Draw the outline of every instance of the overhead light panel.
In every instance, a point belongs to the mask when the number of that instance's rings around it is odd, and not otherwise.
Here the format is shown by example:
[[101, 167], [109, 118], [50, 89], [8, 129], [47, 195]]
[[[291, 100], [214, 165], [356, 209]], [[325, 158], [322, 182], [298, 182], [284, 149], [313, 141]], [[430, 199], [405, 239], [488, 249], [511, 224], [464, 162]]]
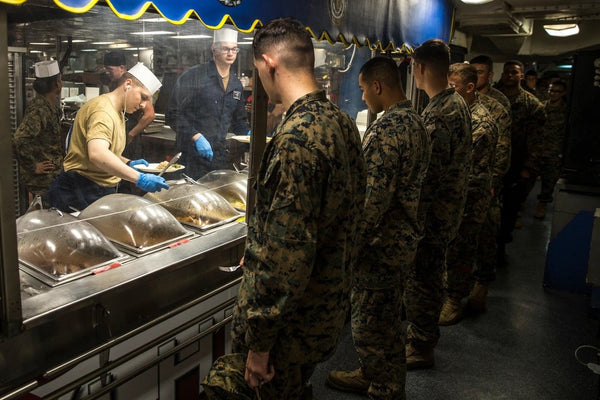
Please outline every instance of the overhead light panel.
[[494, 1], [492, 0], [460, 0], [464, 3], [469, 4], [483, 4], [488, 3]]
[[41, 42], [30, 42], [29, 45], [40, 46], [51, 46], [55, 45], [53, 43]]
[[199, 34], [195, 34], [191, 35], [186, 35], [172, 36], [173, 39], [209, 39], [213, 37], [214, 36]]
[[113, 41], [101, 41], [99, 42], [93, 42], [90, 44], [97, 45], [110, 45], [116, 43]]
[[159, 31], [149, 31], [133, 32], [130, 34], [137, 35], [167, 35], [174, 34], [174, 32], [168, 31], [163, 31], [157, 30]]
[[566, 37], [578, 34], [579, 32], [579, 28], [578, 24], [575, 23], [571, 24], [552, 24], [543, 26], [548, 35], [556, 37]]

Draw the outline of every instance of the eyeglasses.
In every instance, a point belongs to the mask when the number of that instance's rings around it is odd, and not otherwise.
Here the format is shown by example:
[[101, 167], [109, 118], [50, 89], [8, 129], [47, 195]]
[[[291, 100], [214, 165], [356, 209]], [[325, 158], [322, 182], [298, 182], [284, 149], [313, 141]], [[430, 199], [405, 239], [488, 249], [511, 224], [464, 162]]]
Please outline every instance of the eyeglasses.
[[228, 47], [220, 46], [215, 48], [220, 52], [225, 53], [233, 52], [232, 53], [236, 54], [240, 51], [239, 47]]

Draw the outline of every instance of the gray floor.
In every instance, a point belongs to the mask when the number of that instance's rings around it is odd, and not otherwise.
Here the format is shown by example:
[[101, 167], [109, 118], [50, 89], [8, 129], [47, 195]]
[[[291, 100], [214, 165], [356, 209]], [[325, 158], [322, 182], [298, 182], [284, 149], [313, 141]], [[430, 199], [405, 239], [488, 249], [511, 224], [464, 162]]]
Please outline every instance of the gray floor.
[[[514, 242], [507, 246], [508, 266], [499, 270], [497, 279], [491, 287], [487, 313], [475, 318], [465, 319], [458, 325], [440, 328], [442, 335], [436, 350], [436, 366], [431, 370], [412, 371], [408, 373], [406, 391], [408, 400], [425, 399], [472, 400], [497, 399], [570, 400], [598, 399], [600, 377], [575, 360], [574, 353], [580, 344], [600, 347], [598, 320], [591, 316], [588, 296], [550, 289], [542, 287], [547, 243], [550, 235], [552, 209], [543, 222], [532, 218], [536, 198], [531, 194], [522, 218], [523, 228], [515, 231]], [[354, 369], [358, 363], [352, 344], [349, 326], [346, 326], [336, 352], [332, 358], [318, 367], [312, 379], [315, 399], [360, 399], [365, 397], [337, 391], [325, 386], [325, 377], [331, 369]]]

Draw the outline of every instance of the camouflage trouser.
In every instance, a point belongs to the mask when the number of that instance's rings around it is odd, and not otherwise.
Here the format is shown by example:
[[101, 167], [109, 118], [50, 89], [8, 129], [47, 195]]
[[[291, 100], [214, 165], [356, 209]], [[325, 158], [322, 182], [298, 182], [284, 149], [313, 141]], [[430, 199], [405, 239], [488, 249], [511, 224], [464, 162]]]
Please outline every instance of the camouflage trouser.
[[473, 221], [468, 218], [464, 218], [460, 226], [459, 231], [455, 239], [449, 244], [447, 252], [446, 261], [445, 286], [447, 295], [456, 299], [461, 299], [469, 294], [470, 289], [472, 285], [472, 271], [476, 256], [479, 235], [482, 227], [482, 223]]
[[406, 362], [405, 357], [405, 337], [401, 322], [402, 292], [402, 285], [400, 281], [395, 287], [380, 289], [367, 289], [355, 286], [351, 293], [352, 315], [351, 325], [354, 344], [360, 360], [362, 371], [371, 382], [368, 392], [370, 399], [405, 399]]
[[497, 237], [500, 226], [501, 214], [501, 210], [498, 196], [493, 196], [488, 213], [487, 218], [482, 227], [479, 234], [476, 260], [473, 273], [473, 276], [477, 282], [486, 285], [495, 280], [496, 276], [497, 252], [498, 250]]
[[213, 400], [279, 400], [283, 399], [312, 400], [312, 386], [308, 381], [314, 370], [314, 366], [304, 366], [287, 364], [287, 368], [282, 368], [282, 360], [285, 365], [285, 360], [273, 358], [275, 373], [273, 380], [255, 389], [251, 389], [246, 383], [244, 377], [246, 357], [246, 353], [234, 353], [220, 357], [216, 360], [202, 383], [203, 387], [208, 399]]
[[438, 324], [443, 297], [443, 276], [445, 268], [445, 259], [447, 244], [433, 243], [423, 240], [419, 245], [414, 265], [410, 270], [405, 285], [404, 304], [406, 308], [406, 316], [409, 323], [407, 331], [407, 341], [417, 347], [434, 347], [438, 342], [440, 335]]
[[549, 158], [544, 156], [540, 161], [539, 169], [539, 175], [541, 179], [541, 190], [537, 198], [541, 202], [549, 203], [553, 201], [553, 197], [554, 187], [560, 176], [561, 170], [561, 159], [558, 157]]

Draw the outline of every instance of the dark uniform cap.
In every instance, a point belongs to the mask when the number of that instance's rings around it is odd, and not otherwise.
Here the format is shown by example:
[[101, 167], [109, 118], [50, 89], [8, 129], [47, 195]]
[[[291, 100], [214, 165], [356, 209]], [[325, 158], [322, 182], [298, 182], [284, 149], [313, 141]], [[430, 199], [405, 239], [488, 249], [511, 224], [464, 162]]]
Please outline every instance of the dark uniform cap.
[[119, 51], [113, 51], [106, 53], [104, 56], [104, 61], [103, 61], [105, 66], [115, 66], [126, 65], [125, 55], [123, 52]]

